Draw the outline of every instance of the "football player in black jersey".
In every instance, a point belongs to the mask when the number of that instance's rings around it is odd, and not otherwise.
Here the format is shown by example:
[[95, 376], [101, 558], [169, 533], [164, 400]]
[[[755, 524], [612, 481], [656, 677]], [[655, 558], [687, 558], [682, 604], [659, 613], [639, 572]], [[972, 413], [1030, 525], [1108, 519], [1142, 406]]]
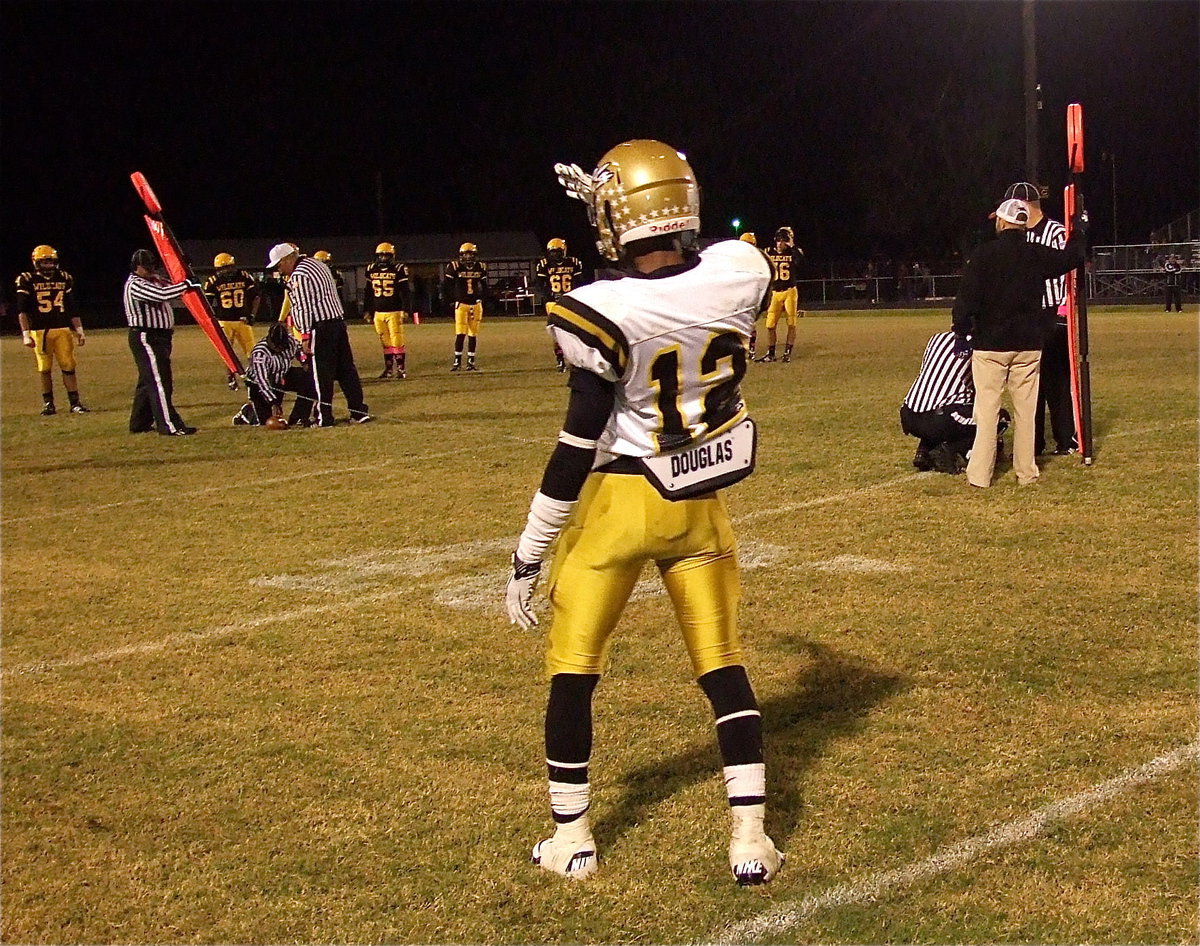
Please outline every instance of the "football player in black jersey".
[[[259, 285], [251, 274], [237, 267], [235, 258], [229, 253], [223, 252], [216, 255], [213, 262], [215, 272], [203, 283], [203, 292], [207, 296], [221, 327], [232, 347], [240, 348], [244, 359], [248, 357], [255, 344], [254, 332], [251, 327], [256, 318], [260, 303]], [[234, 374], [228, 373], [227, 386], [232, 390], [238, 390], [238, 380]]]
[[783, 362], [790, 362], [796, 335], [796, 320], [804, 314], [798, 310], [798, 274], [804, 252], [795, 246], [791, 228], [786, 226], [777, 229], [774, 246], [765, 252], [773, 269], [772, 291], [766, 315], [766, 326], [768, 334], [768, 352], [757, 361], [765, 363], [774, 362], [776, 358], [777, 323], [782, 313], [786, 318], [788, 326]]
[[[545, 304], [548, 316], [550, 304], [559, 300], [561, 296], [582, 284], [583, 267], [579, 259], [567, 255], [567, 242], [560, 238], [553, 238], [547, 244], [547, 255], [539, 260], [535, 270], [535, 285]], [[556, 342], [554, 348], [557, 370], [563, 373], [566, 369], [566, 365], [561, 347]]]
[[16, 280], [16, 294], [19, 324], [24, 345], [34, 350], [40, 380], [43, 403], [42, 415], [47, 416], [56, 414], [51, 373], [54, 362], [58, 364], [68, 396], [72, 414], [89, 412], [79, 399], [74, 345], [85, 345], [85, 335], [80, 318], [74, 311], [72, 296], [74, 281], [71, 275], [59, 267], [57, 250], [47, 245], [39, 245], [32, 252], [32, 270], [21, 273]]
[[373, 323], [383, 348], [384, 368], [379, 379], [406, 378], [406, 350], [403, 322], [412, 308], [412, 295], [409, 271], [405, 263], [395, 261], [395, 248], [390, 242], [382, 242], [375, 248], [375, 260], [366, 270], [367, 284], [364, 293], [363, 319]]
[[444, 279], [454, 300], [455, 335], [454, 359], [450, 371], [461, 370], [465, 343], [467, 371], [477, 371], [475, 357], [478, 332], [483, 316], [483, 299], [488, 277], [487, 265], [479, 259], [476, 244], [466, 241], [460, 246], [458, 256], [447, 264], [444, 270]]

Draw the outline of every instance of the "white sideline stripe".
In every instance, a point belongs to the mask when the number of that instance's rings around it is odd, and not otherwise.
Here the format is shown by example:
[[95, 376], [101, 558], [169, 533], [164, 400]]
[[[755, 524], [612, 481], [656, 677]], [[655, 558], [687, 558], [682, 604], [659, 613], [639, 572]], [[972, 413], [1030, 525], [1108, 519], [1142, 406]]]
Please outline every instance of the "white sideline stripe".
[[[301, 620], [333, 610], [344, 610], [348, 605], [343, 599], [318, 605], [312, 605], [288, 611], [278, 612], [238, 623], [218, 625], [192, 632], [175, 633], [159, 639], [68, 658], [15, 665], [4, 669], [4, 676], [24, 675], [103, 662], [129, 656], [150, 654], [162, 651], [174, 645], [212, 640], [278, 623]], [[357, 598], [354, 603], [371, 603], [404, 596], [410, 591], [394, 589]]]
[[1200, 741], [1183, 746], [1077, 794], [1038, 809], [1024, 818], [944, 848], [927, 858], [896, 869], [876, 873], [859, 881], [835, 887], [825, 892], [782, 905], [749, 920], [722, 929], [703, 942], [718, 944], [746, 943], [767, 935], [782, 935], [800, 922], [826, 910], [849, 905], [873, 902], [890, 893], [966, 865], [989, 852], [1033, 839], [1044, 833], [1057, 822], [1105, 803], [1116, 796], [1171, 773], [1200, 757]]

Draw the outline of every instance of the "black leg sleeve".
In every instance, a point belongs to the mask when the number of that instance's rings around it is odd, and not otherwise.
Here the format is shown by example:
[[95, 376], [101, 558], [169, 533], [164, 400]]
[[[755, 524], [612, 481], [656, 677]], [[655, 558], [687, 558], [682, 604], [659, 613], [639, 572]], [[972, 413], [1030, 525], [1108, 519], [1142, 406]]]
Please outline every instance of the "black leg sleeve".
[[545, 719], [545, 744], [550, 780], [581, 784], [587, 781], [587, 768], [592, 746], [592, 697], [600, 675], [559, 673], [552, 677]]
[[716, 724], [719, 746], [724, 766], [730, 766], [760, 763], [764, 762], [761, 716], [745, 667], [738, 665], [718, 669], [700, 677], [698, 682], [711, 704]]

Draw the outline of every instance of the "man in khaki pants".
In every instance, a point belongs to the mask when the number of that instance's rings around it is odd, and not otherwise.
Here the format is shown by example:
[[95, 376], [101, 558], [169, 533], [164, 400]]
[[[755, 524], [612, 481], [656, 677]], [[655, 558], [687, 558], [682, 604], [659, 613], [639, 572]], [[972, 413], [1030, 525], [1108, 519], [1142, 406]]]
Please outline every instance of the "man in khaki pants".
[[1014, 428], [1013, 465], [1019, 485], [1035, 483], [1039, 475], [1034, 452], [1035, 418], [1041, 351], [1047, 330], [1042, 305], [1043, 281], [1066, 272], [1083, 262], [1087, 221], [1086, 212], [1073, 218], [1071, 236], [1062, 250], [1025, 241], [1030, 211], [1024, 200], [1007, 199], [991, 215], [996, 221], [997, 239], [980, 247], [966, 264], [952, 314], [957, 351], [973, 348], [972, 373], [976, 396], [974, 406], [976, 436], [967, 467], [967, 481], [975, 487], [990, 487], [995, 463], [996, 431], [1002, 393], [1007, 389], [1013, 402]]

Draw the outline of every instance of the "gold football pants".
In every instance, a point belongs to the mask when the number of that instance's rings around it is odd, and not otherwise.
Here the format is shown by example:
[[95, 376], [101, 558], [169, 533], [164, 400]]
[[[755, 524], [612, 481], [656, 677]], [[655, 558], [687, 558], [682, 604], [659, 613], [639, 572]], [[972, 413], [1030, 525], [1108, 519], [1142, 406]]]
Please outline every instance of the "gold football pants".
[[405, 339], [403, 323], [406, 313], [398, 311], [390, 312], [375, 312], [374, 317], [374, 328], [380, 339], [383, 350], [390, 353], [405, 347]]
[[613, 630], [647, 560], [655, 562], [671, 598], [696, 677], [720, 668], [744, 663], [736, 619], [740, 589], [735, 542], [723, 497], [719, 494], [675, 502], [665, 500], [641, 475], [592, 473], [586, 481], [577, 508], [559, 540], [548, 585], [553, 612], [547, 657], [547, 673], [599, 674], [603, 671]]
[[798, 288], [794, 286], [786, 290], [772, 292], [766, 315], [766, 329], [774, 329], [779, 321], [780, 315], [784, 315], [789, 326], [795, 326], [797, 322], [798, 304]]
[[219, 323], [232, 348], [240, 348], [244, 357], [248, 358], [249, 354], [255, 343], [254, 333], [250, 325], [241, 320], [227, 321], [221, 320]]
[[483, 307], [481, 302], [476, 304], [456, 303], [455, 308], [455, 333], [460, 335], [477, 336], [483, 316]]
[[62, 372], [72, 372], [76, 370], [76, 362], [74, 354], [75, 336], [71, 328], [54, 328], [43, 330], [37, 330], [30, 333], [34, 341], [34, 349], [37, 372], [42, 373], [50, 372], [56, 361]]

